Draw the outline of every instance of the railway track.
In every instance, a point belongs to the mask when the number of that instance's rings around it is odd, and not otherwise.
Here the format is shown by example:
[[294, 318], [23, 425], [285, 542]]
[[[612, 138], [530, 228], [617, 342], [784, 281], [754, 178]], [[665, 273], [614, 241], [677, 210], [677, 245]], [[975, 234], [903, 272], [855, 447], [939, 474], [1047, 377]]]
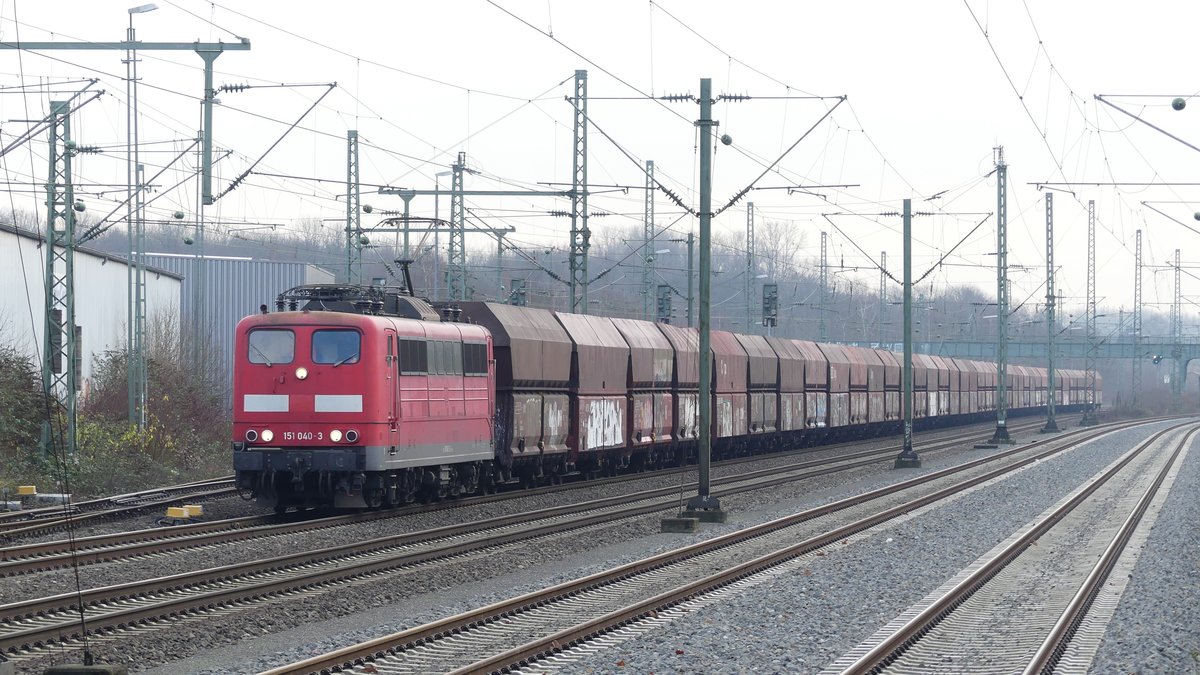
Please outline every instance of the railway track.
[[[282, 518], [276, 515], [256, 516], [80, 538], [11, 546], [0, 549], [0, 577], [59, 569], [75, 564], [83, 565], [127, 559], [185, 549], [194, 550], [251, 539], [278, 536], [304, 531], [400, 517], [439, 508], [452, 508], [523, 497], [546, 492], [557, 492], [650, 476], [679, 474], [680, 469], [668, 469], [660, 471], [614, 478], [496, 494], [429, 505], [311, 519]], [[851, 469], [890, 459], [899, 449], [898, 445], [863, 451], [828, 459], [801, 462], [769, 471], [815, 470], [804, 477]], [[964, 440], [978, 439], [979, 431], [949, 435], [933, 441], [921, 448], [924, 455], [960, 446]], [[768, 456], [756, 456], [721, 462], [722, 467], [763, 460]], [[714, 480], [715, 486], [743, 478], [745, 474]], [[769, 456], [779, 458], [807, 454], [802, 450]], [[1039, 426], [1038, 422], [1013, 427], [1014, 432]], [[765, 469], [756, 475], [767, 475]]]
[[[67, 529], [89, 521], [119, 516], [140, 514], [152, 509], [177, 504], [186, 499], [205, 500], [230, 496], [237, 492], [232, 483], [232, 476], [117, 496], [73, 503], [69, 505], [0, 513], [0, 542], [15, 543], [21, 539]], [[570, 482], [555, 486], [507, 491], [498, 494], [473, 497], [432, 504], [393, 509], [392, 513], [405, 514], [488, 500], [525, 496], [558, 489], [570, 489], [621, 481], [630, 478], [628, 474], [583, 482]], [[720, 461], [715, 464], [726, 466], [762, 459], [769, 456], [783, 457], [810, 452], [815, 449], [811, 447], [768, 455], [757, 455]], [[258, 516], [242, 519], [227, 519], [233, 528], [278, 523], [282, 519], [276, 516]], [[690, 468], [671, 467], [637, 474], [642, 476], [675, 474]], [[854, 441], [823, 446], [816, 449], [825, 450], [854, 445], [862, 441]], [[196, 486], [214, 486], [214, 490], [196, 492]], [[967, 432], [954, 437], [974, 437], [977, 432]], [[174, 526], [175, 531], [183, 531], [191, 525]], [[132, 536], [131, 541], [143, 541], [145, 536]], [[7, 558], [0, 548], [0, 561]], [[60, 542], [66, 551], [66, 541]]]
[[639, 621], [657, 621], [660, 614], [803, 556], [820, 555], [820, 549], [944, 499], [1112, 431], [1136, 425], [1126, 424], [1045, 440], [859, 495], [602, 572], [269, 671], [269, 675], [346, 670], [358, 672], [436, 672], [475, 673], [503, 671], [519, 667]]
[[[605, 528], [622, 519], [678, 508], [678, 486], [495, 519], [252, 562], [0, 606], [0, 650], [19, 658], [38, 655], [40, 645], [49, 645], [79, 635], [79, 602], [83, 605], [89, 631], [102, 634], [164, 617], [177, 617], [306, 593], [323, 593], [334, 585], [404, 568], [417, 572], [423, 564], [453, 559], [464, 560], [515, 545], [528, 545], [531, 540], [571, 531], [573, 537], [585, 528]], [[781, 475], [778, 469], [751, 473], [713, 491], [721, 496], [795, 480], [806, 472], [828, 473], [830, 467], [812, 467]], [[978, 459], [961, 467], [906, 481], [913, 486], [966, 470], [982, 471], [981, 466], [1018, 452], [1038, 456], [1033, 444], [1001, 454]], [[1093, 429], [1076, 435], [1090, 438], [1106, 431]], [[1058, 436], [1038, 442], [1044, 444], [1064, 437]]]
[[98, 499], [73, 502], [69, 504], [0, 513], [0, 540], [8, 540], [62, 530], [87, 522], [119, 516], [140, 513], [191, 500], [202, 501], [236, 494], [232, 475], [221, 478], [206, 480]]
[[[949, 672], [1034, 674], [1053, 672], [1064, 654], [1071, 653], [1071, 640], [1171, 470], [1200, 429], [1194, 424], [1185, 433], [1177, 427], [1161, 431], [1125, 454], [1094, 480], [1075, 491], [841, 659], [827, 671], [844, 674]], [[1072, 671], [1087, 671], [1089, 656], [1066, 663]], [[1103, 627], [1097, 627], [1090, 639], [1093, 652]], [[1087, 645], [1073, 652], [1088, 652]]]

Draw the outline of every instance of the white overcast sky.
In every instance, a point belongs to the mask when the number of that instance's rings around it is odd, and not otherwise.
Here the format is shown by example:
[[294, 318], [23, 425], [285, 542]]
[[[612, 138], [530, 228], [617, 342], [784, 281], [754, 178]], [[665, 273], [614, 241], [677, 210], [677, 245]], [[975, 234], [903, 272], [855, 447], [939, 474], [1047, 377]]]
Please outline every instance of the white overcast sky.
[[[996, 205], [992, 147], [1002, 144], [1009, 167], [1010, 263], [1014, 302], [1041, 300], [1045, 277], [1044, 192], [1029, 184], [1038, 181], [1157, 183], [1197, 181], [1200, 153], [1094, 100], [1097, 94], [1190, 143], [1200, 145], [1200, 97], [1177, 113], [1169, 101], [1200, 91], [1195, 27], [1200, 24], [1200, 3], [1177, 1], [1120, 2], [1104, 0], [767, 2], [472, 0], [457, 2], [214, 2], [158, 0], [159, 10], [134, 16], [140, 42], [250, 39], [251, 51], [226, 53], [216, 60], [216, 84], [338, 84], [257, 166], [257, 172], [206, 212], [232, 230], [309, 218], [344, 218], [347, 129], [357, 129], [363, 140], [360, 175], [363, 184], [431, 189], [459, 150], [468, 154], [469, 188], [508, 189], [571, 181], [571, 81], [576, 68], [589, 71], [589, 182], [595, 185], [643, 185], [642, 162], [654, 159], [660, 180], [695, 207], [697, 104], [654, 101], [647, 97], [698, 92], [700, 77], [711, 77], [715, 93], [749, 94], [752, 101], [716, 103], [713, 114], [734, 146], [716, 146], [714, 208], [722, 206], [811, 128], [811, 132], [756, 187], [851, 184], [855, 187], [812, 189], [822, 196], [758, 189], [719, 216], [714, 227], [745, 232], [746, 201], [754, 201], [758, 218], [783, 221], [807, 233], [806, 256], [817, 256], [821, 230], [829, 230], [832, 262], [864, 270], [857, 277], [873, 289], [878, 274], [847, 236], [874, 258], [887, 249], [890, 269], [899, 270], [899, 218], [883, 216], [911, 197], [916, 210], [938, 212], [914, 221], [918, 275], [966, 236], [966, 240], [929, 279], [935, 287], [972, 282], [994, 294], [995, 218], [967, 235]], [[1134, 231], [1144, 229], [1144, 302], [1165, 313], [1172, 295], [1173, 272], [1162, 269], [1181, 248], [1185, 315], [1194, 316], [1199, 296], [1200, 187], [1079, 186], [1055, 195], [1058, 287], [1077, 316], [1085, 300], [1086, 201], [1096, 200], [1098, 291], [1102, 307], [1132, 307]], [[73, 120], [77, 141], [109, 147], [106, 156], [84, 156], [77, 161], [77, 181], [94, 215], [112, 210], [125, 180], [125, 84], [122, 52], [1, 52], [3, 143], [7, 145], [80, 78], [98, 77], [105, 94]], [[185, 146], [199, 125], [200, 57], [188, 52], [140, 53], [142, 159], [154, 173]], [[214, 125], [215, 144], [234, 153], [218, 164], [218, 193], [269, 149], [326, 88], [288, 86], [222, 94]], [[0, 2], [2, 41], [118, 41], [124, 38], [133, 1]], [[480, 197], [468, 201], [473, 213], [492, 225], [514, 225], [518, 246], [567, 247], [569, 221], [545, 213], [570, 208], [564, 199]], [[45, 143], [40, 139], [3, 158], [15, 208], [43, 209], [29, 190], [46, 176]], [[592, 219], [593, 228], [641, 226], [642, 193], [595, 189], [590, 209], [615, 215]], [[195, 214], [194, 157], [172, 166], [156, 184], [186, 186], [162, 196], [149, 213], [159, 219], [176, 209]], [[656, 197], [658, 220], [675, 237], [696, 225], [662, 194]], [[367, 186], [363, 202], [399, 210], [400, 198], [378, 196]], [[417, 198], [412, 213], [432, 216], [433, 200]], [[479, 234], [467, 246], [488, 246]]]

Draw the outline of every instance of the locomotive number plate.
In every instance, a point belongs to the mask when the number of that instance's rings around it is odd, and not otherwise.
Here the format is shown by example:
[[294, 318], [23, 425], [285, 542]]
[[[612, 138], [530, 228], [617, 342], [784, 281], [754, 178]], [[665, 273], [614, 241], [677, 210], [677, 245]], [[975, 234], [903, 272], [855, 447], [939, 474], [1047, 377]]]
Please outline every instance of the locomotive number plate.
[[281, 439], [284, 441], [300, 441], [323, 440], [323, 432], [317, 432], [307, 431], [301, 432], [285, 431], [281, 433]]

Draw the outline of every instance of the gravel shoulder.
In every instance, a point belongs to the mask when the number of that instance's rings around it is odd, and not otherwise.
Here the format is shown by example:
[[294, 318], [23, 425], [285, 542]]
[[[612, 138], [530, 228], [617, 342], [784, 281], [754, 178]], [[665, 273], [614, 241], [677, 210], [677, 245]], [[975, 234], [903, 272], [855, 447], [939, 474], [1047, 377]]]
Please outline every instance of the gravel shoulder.
[[1200, 673], [1200, 574], [1200, 498], [1196, 495], [1200, 482], [1200, 443], [1193, 443], [1141, 552], [1136, 565], [1092, 664], [1091, 673]]

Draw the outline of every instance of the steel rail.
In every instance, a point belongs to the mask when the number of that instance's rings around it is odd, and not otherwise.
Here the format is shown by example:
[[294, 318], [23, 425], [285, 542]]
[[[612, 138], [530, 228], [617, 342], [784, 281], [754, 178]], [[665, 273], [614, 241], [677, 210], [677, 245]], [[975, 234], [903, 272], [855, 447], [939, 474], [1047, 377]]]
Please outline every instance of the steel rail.
[[[532, 491], [495, 494], [439, 504], [435, 508], [415, 507], [341, 515], [318, 519], [278, 523], [279, 515], [251, 516], [204, 523], [198, 523], [81, 538], [72, 541], [61, 540], [0, 548], [0, 577], [59, 569], [77, 564], [86, 565], [266, 536], [277, 536], [299, 531], [321, 529], [433, 511], [437, 509], [462, 507], [562, 490], [574, 486], [591, 486], [598, 482], [543, 487]], [[893, 446], [713, 479], [719, 485], [773, 472], [793, 471], [811, 467], [829, 467], [829, 471], [801, 476], [808, 477], [866, 466], [882, 459], [890, 459], [896, 450]], [[924, 452], [934, 452], [958, 445], [960, 441], [978, 435], [967, 433], [939, 439], [925, 447]], [[763, 455], [733, 461], [725, 465], [763, 460]], [[613, 482], [657, 475], [653, 474], [626, 475]], [[784, 459], [791, 454], [805, 454], [799, 450], [773, 456]], [[668, 469], [663, 474], [677, 473], [680, 469]]]
[[1177, 446], [1174, 451], [1123, 523], [1057, 621], [1044, 641], [1023, 671], [1024, 675], [1052, 672], [1103, 586], [1120, 557], [1125, 551], [1131, 538], [1183, 450], [1200, 431], [1199, 427], [1191, 430]]
[[[65, 528], [67, 523], [62, 505], [22, 511], [0, 512], [0, 539], [17, 537]], [[390, 511], [416, 513], [463, 504], [516, 498], [547, 492], [576, 489], [622, 481], [628, 478], [630, 473], [618, 476], [601, 478], [589, 481], [578, 481], [553, 485], [540, 486], [531, 490], [517, 490], [467, 497], [452, 502], [441, 502], [431, 505], [401, 507]], [[74, 503], [71, 522], [78, 523], [88, 519], [73, 514], [96, 509], [115, 500], [125, 500], [142, 495], [157, 495], [169, 490], [184, 488], [216, 481], [231, 481], [233, 478], [221, 478], [117, 496]], [[863, 440], [817, 446], [803, 447], [770, 454], [779, 457], [859, 445]], [[689, 467], [673, 466], [645, 472], [638, 475], [670, 475], [686, 471]], [[716, 463], [725, 466], [734, 465], [764, 459], [764, 454], [723, 460]], [[972, 436], [975, 432], [968, 432], [958, 435], [963, 438]], [[5, 559], [0, 548], [0, 560]]]
[[[139, 500], [152, 499], [179, 492], [190, 492], [199, 487], [210, 487], [216, 484], [233, 484], [233, 475], [216, 478], [194, 481], [187, 483], [92, 499], [73, 502], [69, 505], [81, 513], [116, 506], [123, 506]], [[63, 514], [63, 504], [13, 511], [0, 512], [0, 525], [6, 526], [15, 521], [34, 520], [45, 517], [57, 517]]]
[[236, 488], [226, 487], [201, 491], [177, 490], [175, 494], [166, 494], [166, 489], [155, 492], [162, 496], [156, 499], [142, 499], [137, 504], [115, 506], [108, 508], [97, 507], [82, 511], [71, 509], [68, 514], [61, 506], [54, 509], [58, 515], [42, 513], [33, 518], [11, 521], [0, 524], [0, 540], [6, 539], [11, 540], [18, 537], [66, 529], [85, 522], [139, 513], [155, 508], [191, 500], [200, 501], [218, 498], [236, 494]]
[[[569, 530], [612, 523], [616, 517], [628, 517], [661, 511], [674, 505], [678, 487], [669, 488], [670, 498], [663, 502], [623, 508], [616, 514], [607, 510], [565, 522], [528, 529], [520, 528], [478, 539], [456, 542], [450, 541], [429, 550], [377, 555], [360, 561], [345, 560], [348, 555], [372, 555], [387, 547], [414, 543], [409, 535], [387, 537], [362, 543], [147, 580], [0, 606], [0, 615], [9, 617], [7, 630], [0, 634], [0, 653], [77, 637], [79, 632], [75, 609], [80, 601], [89, 611], [88, 623], [90, 631], [133, 624], [154, 617], [171, 616], [248, 599], [266, 597], [352, 579], [383, 571], [456, 556]], [[1032, 444], [905, 481], [889, 489], [883, 488], [806, 512], [806, 519], [919, 484], [1030, 449]], [[478, 524], [448, 526], [415, 534], [443, 539], [478, 528]], [[491, 519], [496, 524], [522, 524], [532, 516], [525, 513]], [[577, 507], [554, 507], [536, 512], [540, 517], [559, 515]], [[767, 481], [752, 483], [741, 489], [749, 490], [795, 478], [774, 477]], [[1078, 443], [1112, 430], [1093, 426]], [[598, 501], [606, 504], [629, 502], [630, 494]], [[201, 583], [224, 584], [223, 588], [208, 590], [195, 588]], [[17, 622], [32, 621], [43, 625], [17, 630]], [[1059, 451], [1053, 448], [1016, 465], [1020, 465]], [[115, 604], [123, 607], [107, 612], [106, 604]], [[152, 593], [166, 594], [166, 598], [147, 598]], [[274, 579], [260, 578], [267, 573], [274, 573]], [[317, 563], [324, 563], [320, 569], [312, 569]], [[1056, 440], [1050, 437], [1037, 444]], [[191, 591], [185, 596], [177, 591]]]
[[880, 672], [984, 585], [1068, 514], [1085, 501], [1097, 490], [1161, 437], [1196, 422], [1187, 422], [1160, 430], [1125, 455], [1099, 477], [1053, 511], [1022, 535], [1011, 542], [984, 564], [961, 580], [883, 640], [878, 643], [842, 670], [842, 675]]
[[[988, 462], [1031, 450], [1031, 446], [1046, 444], [1063, 437], [1052, 437], [970, 462], [833, 502], [796, 514], [700, 542], [575, 580], [352, 646], [269, 671], [262, 675], [336, 671], [389, 652], [400, 651], [453, 635], [461, 637], [464, 632], [551, 603], [757, 537], [958, 472]], [[1145, 423], [1135, 422], [1079, 434], [1060, 447], [1047, 449], [1006, 465], [914, 499], [702, 579], [552, 635], [544, 636], [495, 656], [485, 658], [456, 672], [491, 672], [521, 664], [553, 652], [637, 618], [648, 616], [679, 601], [714, 590], [774, 565], [835, 542], [906, 513], [1121, 428], [1131, 428]]]
[[[273, 571], [272, 567], [263, 567], [258, 563], [267, 563], [279, 569], [338, 557], [368, 554], [389, 548], [473, 534], [562, 516], [622, 507], [634, 502], [670, 498], [643, 506], [622, 508], [618, 515], [609, 511], [599, 515], [599, 523], [618, 517], [630, 517], [660, 511], [670, 506], [681, 487], [676, 485], [527, 511], [464, 523], [381, 537], [345, 546], [336, 546], [248, 563], [239, 563], [217, 568], [89, 590], [82, 595], [85, 606], [111, 599], [121, 599], [141, 591], [146, 593], [178, 588], [230, 578], [234, 574]], [[725, 486], [752, 481], [750, 485], [722, 490], [720, 495], [767, 487], [868, 465], [890, 458], [894, 451], [887, 449], [860, 453], [849, 457], [801, 462], [788, 467], [774, 467], [719, 478], [713, 484]], [[71, 608], [79, 596], [73, 592], [40, 599], [0, 606], [0, 616], [30, 616]], [[217, 535], [239, 535], [262, 536], [262, 531], [280, 528], [290, 532], [311, 529], [312, 521], [217, 533]], [[0, 563], [0, 569], [17, 569], [38, 563], [39, 559]], [[386, 512], [372, 512], [345, 517], [360, 522]], [[81, 561], [87, 562], [92, 555], [86, 551], [76, 554]], [[170, 545], [173, 541], [148, 543], [152, 547], [159, 543]], [[695, 487], [695, 482], [683, 486], [684, 490]], [[593, 523], [581, 520], [582, 527]]]

